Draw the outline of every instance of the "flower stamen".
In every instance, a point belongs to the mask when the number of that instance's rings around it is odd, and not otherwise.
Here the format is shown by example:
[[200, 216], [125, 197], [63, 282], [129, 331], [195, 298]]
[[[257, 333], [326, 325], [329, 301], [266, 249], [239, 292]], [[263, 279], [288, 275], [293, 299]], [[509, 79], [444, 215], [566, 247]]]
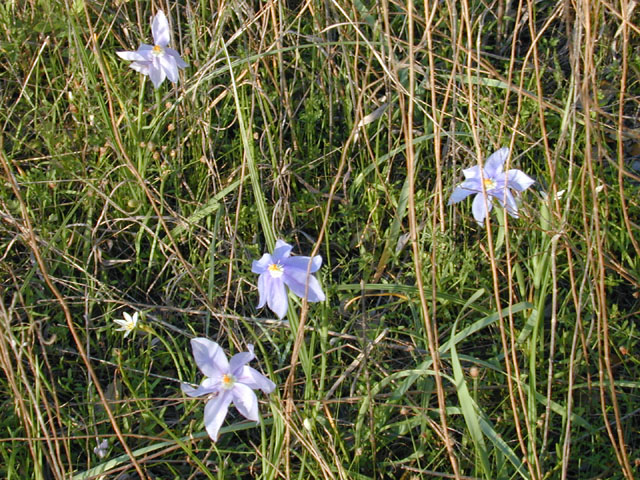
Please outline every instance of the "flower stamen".
[[233, 388], [234, 384], [235, 384], [236, 380], [234, 376], [230, 374], [224, 374], [222, 377], [222, 384], [223, 388], [228, 390], [229, 389]]
[[490, 190], [496, 188], [497, 184], [495, 180], [489, 178], [485, 178], [484, 180], [483, 178], [483, 183], [486, 190]]
[[268, 266], [268, 270], [273, 278], [278, 278], [282, 276], [284, 272], [284, 270], [283, 266], [279, 263], [272, 263]]

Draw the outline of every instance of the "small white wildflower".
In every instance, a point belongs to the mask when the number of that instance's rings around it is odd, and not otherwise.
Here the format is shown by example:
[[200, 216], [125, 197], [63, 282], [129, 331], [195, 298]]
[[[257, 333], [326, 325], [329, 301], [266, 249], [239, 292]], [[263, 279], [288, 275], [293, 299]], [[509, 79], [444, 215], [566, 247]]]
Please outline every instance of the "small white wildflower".
[[98, 444], [93, 450], [96, 455], [101, 459], [105, 457], [106, 456], [109, 445], [109, 440], [105, 438], [102, 442], [98, 443]]
[[116, 331], [124, 331], [124, 338], [126, 338], [130, 333], [136, 329], [138, 323], [139, 317], [139, 313], [135, 312], [132, 316], [125, 312], [123, 312], [124, 320], [120, 319], [113, 320], [121, 327], [116, 329]]

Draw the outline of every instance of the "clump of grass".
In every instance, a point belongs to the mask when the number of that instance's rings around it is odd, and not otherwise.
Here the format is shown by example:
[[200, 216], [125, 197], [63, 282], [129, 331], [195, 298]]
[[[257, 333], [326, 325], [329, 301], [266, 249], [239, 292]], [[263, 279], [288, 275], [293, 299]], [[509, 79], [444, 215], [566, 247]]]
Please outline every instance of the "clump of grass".
[[[162, 5], [173, 27], [173, 44], [190, 64], [175, 87], [167, 81], [158, 90], [114, 55], [150, 40], [148, 20], [159, 6], [146, 2], [51, 2], [44, 0], [1, 4], [2, 52], [0, 135], [0, 362], [5, 414], [1, 419], [0, 474], [7, 478], [97, 478], [101, 476], [265, 478], [397, 478], [445, 476], [456, 478], [631, 478], [638, 454], [637, 425], [638, 272], [637, 63], [634, 56], [638, 22], [634, 9], [598, 1], [576, 7], [565, 2], [380, 4], [370, 8], [359, 2], [215, 5], [204, 1]], [[262, 421], [258, 427], [231, 413], [216, 444], [203, 432], [203, 401], [185, 399], [178, 386], [199, 378], [188, 344], [193, 336], [207, 336], [233, 354], [254, 343], [260, 368], [279, 388], [261, 403]], [[286, 320], [256, 308], [258, 297], [251, 261], [272, 248], [276, 238], [284, 238], [302, 255], [321, 254], [325, 264], [318, 274], [328, 298], [322, 305], [292, 299]], [[446, 206], [463, 169], [474, 165], [502, 146], [511, 146], [510, 164], [536, 178], [535, 187], [524, 193], [517, 221], [496, 208], [486, 229], [472, 219], [470, 201]], [[125, 339], [113, 321], [125, 312], [141, 312], [144, 325]], [[105, 451], [93, 449], [108, 438]]]

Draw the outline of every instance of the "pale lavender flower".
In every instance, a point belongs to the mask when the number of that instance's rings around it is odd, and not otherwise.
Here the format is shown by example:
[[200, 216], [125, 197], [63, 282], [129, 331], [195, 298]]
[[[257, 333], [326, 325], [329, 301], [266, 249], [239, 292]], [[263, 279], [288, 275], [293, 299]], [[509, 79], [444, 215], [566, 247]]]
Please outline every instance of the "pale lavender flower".
[[103, 442], [97, 442], [97, 446], [93, 449], [94, 453], [101, 459], [105, 457], [107, 454], [109, 446], [109, 439], [105, 439], [101, 441]]
[[132, 317], [128, 312], [123, 312], [124, 319], [116, 319], [113, 321], [121, 327], [116, 329], [116, 331], [124, 331], [124, 339], [132, 332], [137, 328], [139, 319], [139, 313], [135, 312]]
[[252, 272], [259, 274], [258, 282], [259, 300], [258, 308], [262, 308], [266, 303], [273, 312], [280, 318], [285, 317], [288, 307], [288, 303], [285, 285], [296, 295], [303, 298], [308, 284], [308, 292], [307, 301], [312, 302], [325, 301], [325, 296], [317, 279], [313, 276], [307, 274], [317, 272], [323, 263], [320, 254], [314, 257], [302, 256], [290, 257], [292, 247], [282, 240], [278, 240], [272, 255], [265, 253], [258, 261], [254, 260], [252, 264]]
[[253, 390], [260, 389], [267, 395], [275, 389], [275, 384], [256, 370], [246, 364], [255, 358], [252, 345], [248, 345], [248, 352], [242, 352], [235, 355], [228, 361], [226, 355], [218, 344], [208, 339], [199, 337], [191, 340], [194, 358], [199, 368], [205, 376], [199, 387], [195, 389], [187, 384], [181, 384], [182, 392], [191, 397], [213, 394], [206, 404], [204, 414], [204, 422], [207, 431], [212, 440], [216, 441], [221, 426], [227, 414], [229, 405], [233, 402], [237, 410], [246, 418], [253, 421], [259, 421], [258, 406], [257, 398]]
[[178, 69], [187, 67], [187, 63], [183, 61], [179, 53], [168, 46], [171, 38], [171, 34], [166, 16], [162, 11], [158, 11], [152, 22], [152, 33], [154, 41], [154, 45], [141, 44], [137, 51], [124, 51], [116, 52], [119, 57], [125, 60], [133, 61], [130, 65], [131, 68], [143, 74], [149, 76], [155, 88], [158, 88], [165, 78], [169, 78], [172, 83], [178, 83]]
[[[482, 170], [478, 165], [463, 170], [465, 179], [453, 192], [449, 200], [448, 205], [459, 202], [471, 194], [476, 194], [472, 206], [473, 215], [477, 222], [482, 224], [485, 218], [492, 208], [494, 197], [504, 207], [511, 216], [518, 218], [518, 209], [513, 193], [508, 189], [513, 189], [517, 192], [522, 192], [534, 183], [534, 180], [518, 169], [511, 169], [506, 172], [503, 171], [504, 164], [509, 155], [509, 147], [504, 147], [491, 155], [486, 161]], [[486, 202], [483, 193], [483, 183], [486, 194]]]

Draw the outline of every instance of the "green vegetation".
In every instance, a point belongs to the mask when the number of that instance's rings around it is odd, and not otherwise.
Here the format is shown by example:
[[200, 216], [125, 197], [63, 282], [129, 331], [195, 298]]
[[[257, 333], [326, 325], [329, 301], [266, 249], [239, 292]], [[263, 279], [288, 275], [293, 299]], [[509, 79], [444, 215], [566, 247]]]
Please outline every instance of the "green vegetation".
[[[9, 479], [172, 478], [344, 479], [411, 478], [557, 479], [632, 478], [640, 461], [639, 373], [640, 251], [640, 20], [635, 2], [494, 1], [444, 2], [282, 2], [10, 0], [0, 3], [0, 332], [0, 477]], [[262, 423], [248, 422], [232, 408], [216, 444], [207, 436], [203, 422], [204, 398], [186, 398], [179, 384], [201, 380], [188, 343], [196, 335], [215, 340], [231, 355], [254, 343], [257, 359], [250, 364], [277, 383], [272, 395], [258, 394]], [[300, 255], [322, 254], [323, 266], [317, 274], [328, 299], [310, 305], [291, 295], [287, 318], [278, 321], [267, 308], [258, 310], [257, 278], [250, 266], [281, 237]], [[466, 169], [505, 145], [511, 147], [510, 168], [519, 168], [537, 181], [522, 197], [517, 220], [496, 205], [484, 227], [473, 220], [470, 198], [448, 207], [449, 197]], [[150, 17], [162, 7], [173, 28], [172, 45], [189, 64], [177, 85], [165, 81], [158, 89], [114, 53], [151, 42]], [[140, 326], [125, 338], [114, 320], [140, 311]], [[107, 438], [110, 444], [101, 459], [95, 447]]]

